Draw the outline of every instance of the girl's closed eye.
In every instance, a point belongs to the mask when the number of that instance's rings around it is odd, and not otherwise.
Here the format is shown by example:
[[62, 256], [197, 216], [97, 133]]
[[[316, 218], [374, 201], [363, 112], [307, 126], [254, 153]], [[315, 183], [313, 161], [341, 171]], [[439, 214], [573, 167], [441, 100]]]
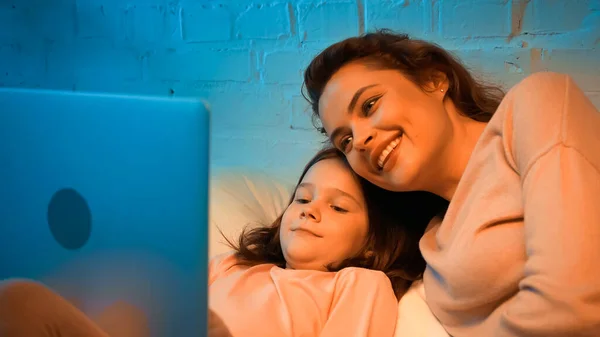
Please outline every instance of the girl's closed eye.
[[341, 213], [348, 213], [348, 210], [339, 206], [333, 205], [331, 205], [331, 208], [335, 211]]

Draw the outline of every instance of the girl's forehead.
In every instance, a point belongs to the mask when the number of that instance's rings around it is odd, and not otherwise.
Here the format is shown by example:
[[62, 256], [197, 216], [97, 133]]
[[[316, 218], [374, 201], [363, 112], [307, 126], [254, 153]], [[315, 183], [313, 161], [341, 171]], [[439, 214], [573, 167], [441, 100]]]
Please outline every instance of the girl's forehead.
[[330, 158], [319, 161], [310, 168], [302, 180], [301, 185], [309, 185], [315, 188], [333, 188], [341, 190], [349, 194], [360, 196], [362, 196], [362, 191], [359, 183], [349, 167], [340, 159], [336, 158]]

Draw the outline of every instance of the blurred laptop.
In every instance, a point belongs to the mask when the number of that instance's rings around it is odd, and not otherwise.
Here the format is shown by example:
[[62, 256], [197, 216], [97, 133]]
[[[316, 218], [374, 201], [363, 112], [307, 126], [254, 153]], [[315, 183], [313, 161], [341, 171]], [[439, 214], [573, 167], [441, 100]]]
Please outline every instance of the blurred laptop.
[[201, 101], [159, 98], [0, 88], [0, 278], [29, 278], [42, 281], [92, 316], [116, 301], [124, 301], [145, 311], [152, 337], [206, 336], [208, 221], [209, 110]]

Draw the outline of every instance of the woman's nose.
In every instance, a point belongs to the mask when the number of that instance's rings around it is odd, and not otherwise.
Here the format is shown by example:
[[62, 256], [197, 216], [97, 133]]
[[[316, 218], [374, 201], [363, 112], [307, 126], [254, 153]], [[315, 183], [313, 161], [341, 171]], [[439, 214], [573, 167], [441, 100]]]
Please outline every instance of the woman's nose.
[[360, 151], [364, 151], [372, 146], [372, 142], [376, 137], [376, 130], [366, 123], [362, 125], [358, 125], [354, 128], [353, 133], [353, 144], [352, 144], [354, 148]]

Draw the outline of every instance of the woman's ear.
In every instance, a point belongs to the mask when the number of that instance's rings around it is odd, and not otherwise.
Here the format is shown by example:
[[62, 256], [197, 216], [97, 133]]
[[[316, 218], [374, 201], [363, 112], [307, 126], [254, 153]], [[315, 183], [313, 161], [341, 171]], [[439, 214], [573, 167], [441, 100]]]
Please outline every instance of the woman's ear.
[[444, 94], [448, 91], [449, 83], [448, 78], [445, 73], [437, 70], [432, 70], [429, 75], [429, 80], [427, 84], [428, 88], [433, 92], [439, 92]]

